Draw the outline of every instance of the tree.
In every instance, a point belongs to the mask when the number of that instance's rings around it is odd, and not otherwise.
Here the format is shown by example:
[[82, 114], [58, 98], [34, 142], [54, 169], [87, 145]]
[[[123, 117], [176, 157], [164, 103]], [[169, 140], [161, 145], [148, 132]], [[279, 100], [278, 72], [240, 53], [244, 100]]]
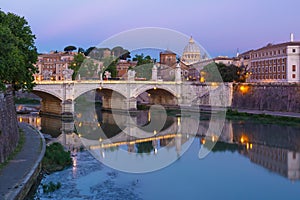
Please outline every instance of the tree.
[[75, 46], [70, 45], [70, 46], [65, 47], [64, 50], [64, 51], [69, 52], [71, 52], [77, 49]]
[[242, 70], [242, 68], [240, 68], [234, 65], [230, 65], [228, 66], [222, 63], [211, 63], [206, 66], [203, 69], [201, 74], [205, 74], [204, 75], [206, 82], [234, 82], [232, 81], [238, 82], [242, 82], [244, 74]]
[[78, 53], [83, 53], [84, 55], [85, 51], [82, 47], [81, 47], [78, 48]]
[[109, 71], [111, 73], [111, 77], [117, 77], [117, 66], [116, 68], [118, 61], [118, 59], [114, 59], [113, 57], [109, 57], [104, 59], [104, 65], [103, 63], [104, 67], [103, 74], [104, 76], [105, 71]]
[[29, 91], [33, 89], [34, 85], [34, 79], [33, 74], [37, 73], [37, 69], [34, 65], [37, 60], [37, 50], [34, 43], [35, 35], [33, 35], [30, 27], [24, 17], [18, 16], [12, 13], [7, 13], [7, 14], [0, 10], [0, 52], [0, 90], [5, 90], [7, 84], [11, 85], [14, 91], [22, 89], [24, 91]]
[[81, 66], [85, 59], [85, 56], [82, 54], [78, 54], [74, 56], [74, 59], [71, 63], [69, 68], [73, 70], [74, 70], [72, 77], [72, 80], [75, 80], [77, 75], [78, 75], [78, 72]]
[[152, 75], [153, 62], [154, 62], [152, 58], [148, 55], [146, 56], [145, 57], [143, 53], [139, 55], [135, 55], [135, 58], [134, 56], [133, 61], [137, 61], [137, 66], [132, 69], [136, 72], [136, 76], [139, 78], [147, 78], [145, 79], [150, 80]]
[[99, 65], [95, 64], [94, 60], [90, 58], [86, 58], [81, 65], [78, 72], [82, 78], [86, 79], [86, 80], [90, 78], [94, 78], [94, 77], [96, 74], [98, 66]]
[[113, 55], [118, 58], [123, 60], [127, 60], [127, 58], [131, 58], [130, 53], [130, 52], [122, 47], [118, 46], [116, 48], [115, 46], [112, 50]]

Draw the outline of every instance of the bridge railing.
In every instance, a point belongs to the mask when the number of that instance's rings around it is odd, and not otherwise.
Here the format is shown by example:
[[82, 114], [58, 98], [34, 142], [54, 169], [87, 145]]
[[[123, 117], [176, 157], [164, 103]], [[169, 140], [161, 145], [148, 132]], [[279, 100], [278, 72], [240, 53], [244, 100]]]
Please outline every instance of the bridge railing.
[[57, 84], [73, 83], [84, 84], [178, 84], [182, 82], [168, 81], [137, 81], [119, 80], [102, 80], [104, 81], [96, 80], [84, 80], [66, 81], [52, 81], [48, 80], [46, 81], [35, 81], [36, 84], [40, 85]]

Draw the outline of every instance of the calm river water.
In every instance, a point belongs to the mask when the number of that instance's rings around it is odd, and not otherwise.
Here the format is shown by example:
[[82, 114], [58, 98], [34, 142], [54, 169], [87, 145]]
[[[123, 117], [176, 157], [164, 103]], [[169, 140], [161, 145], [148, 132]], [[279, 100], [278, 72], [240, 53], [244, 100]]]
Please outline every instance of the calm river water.
[[[200, 117], [192, 115], [168, 116], [142, 111], [131, 117], [123, 114], [115, 114], [104, 112], [96, 109], [95, 113], [84, 110], [77, 112], [75, 121], [64, 121], [56, 118], [27, 115], [19, 116], [19, 120], [27, 122], [37, 127], [45, 134], [51, 135], [53, 140], [61, 143], [72, 152], [73, 166], [62, 171], [45, 176], [37, 191], [35, 199], [193, 199], [300, 199], [300, 128], [273, 124], [265, 124], [249, 121], [225, 121], [212, 119], [210, 115], [201, 114]], [[42, 184], [47, 184], [51, 182], [61, 182], [61, 188], [52, 193], [43, 193]], [[199, 158], [200, 149], [207, 150], [218, 140], [212, 151], [203, 158]], [[222, 134], [218, 135], [216, 125], [221, 126]]]

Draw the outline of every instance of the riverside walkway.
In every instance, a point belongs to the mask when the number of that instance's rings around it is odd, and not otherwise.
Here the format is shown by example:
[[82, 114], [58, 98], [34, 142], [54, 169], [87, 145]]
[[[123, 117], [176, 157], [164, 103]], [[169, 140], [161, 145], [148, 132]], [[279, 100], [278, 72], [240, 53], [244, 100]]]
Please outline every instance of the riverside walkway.
[[23, 199], [32, 185], [32, 182], [35, 181], [35, 177], [39, 172], [40, 163], [43, 156], [45, 152], [45, 144], [44, 140], [37, 130], [36, 130], [29, 125], [24, 123], [20, 123], [19, 126], [23, 131], [25, 137], [25, 141], [21, 150], [4, 168], [0, 170], [0, 200], [5, 199], [3, 200]]

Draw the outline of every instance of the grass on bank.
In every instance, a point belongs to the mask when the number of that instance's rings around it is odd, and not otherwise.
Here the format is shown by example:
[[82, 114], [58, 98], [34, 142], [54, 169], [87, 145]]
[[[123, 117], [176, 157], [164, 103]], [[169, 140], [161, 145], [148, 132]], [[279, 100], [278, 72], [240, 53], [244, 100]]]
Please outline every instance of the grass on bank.
[[8, 157], [5, 162], [4, 162], [0, 164], [0, 170], [1, 170], [8, 164], [10, 160], [14, 159], [17, 154], [21, 151], [25, 142], [25, 137], [24, 133], [22, 129], [19, 129], [19, 133], [20, 137], [17, 145], [15, 149]]
[[249, 120], [256, 121], [260, 123], [271, 124], [287, 125], [296, 126], [300, 126], [300, 118], [293, 117], [277, 116], [270, 115], [266, 114], [253, 114], [249, 113], [239, 112], [236, 110], [229, 109], [226, 114], [226, 119], [233, 120]]
[[19, 98], [15, 97], [14, 100], [15, 104], [27, 104], [36, 105], [40, 104], [40, 100], [36, 99], [26, 98]]
[[57, 142], [47, 146], [46, 150], [45, 155], [42, 161], [43, 170], [48, 173], [52, 173], [53, 172], [62, 170], [66, 168], [67, 167], [72, 165], [72, 159], [69, 151], [65, 151], [63, 146], [59, 143], [57, 143]]

